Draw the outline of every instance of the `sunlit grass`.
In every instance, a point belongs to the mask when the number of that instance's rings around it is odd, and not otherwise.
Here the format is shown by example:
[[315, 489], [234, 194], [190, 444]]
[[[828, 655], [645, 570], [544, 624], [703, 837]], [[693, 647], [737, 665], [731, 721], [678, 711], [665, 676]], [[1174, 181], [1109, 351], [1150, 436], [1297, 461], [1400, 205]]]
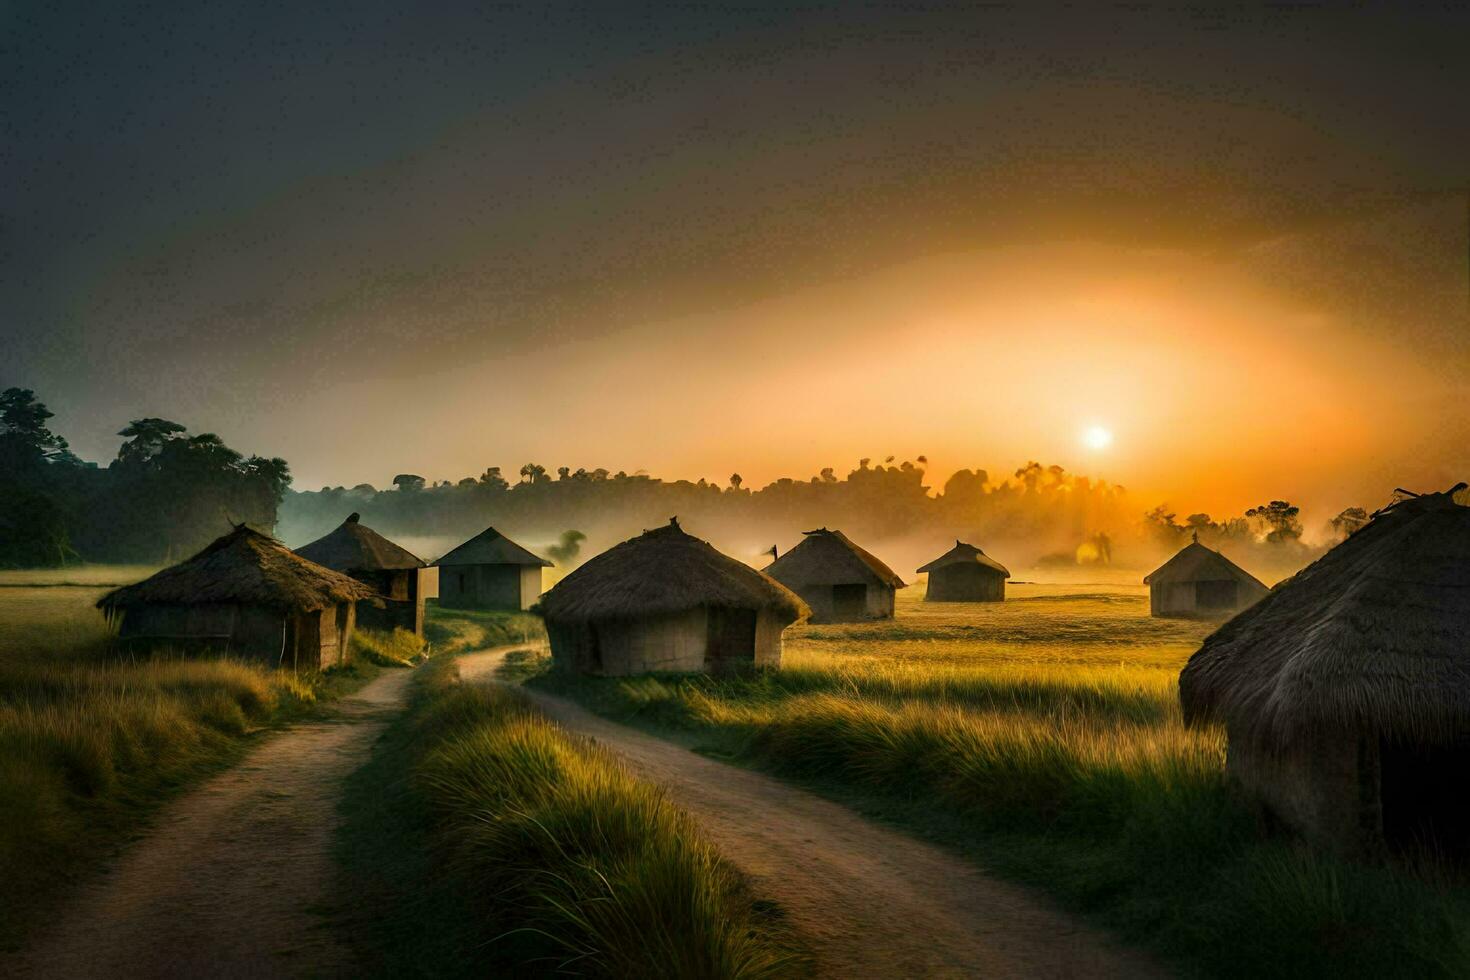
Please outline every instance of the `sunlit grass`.
[[925, 604], [914, 588], [900, 595], [895, 621], [789, 629], [781, 670], [732, 679], [702, 677], [576, 678], [543, 671], [532, 683], [573, 695], [597, 710], [652, 729], [683, 732], [706, 749], [837, 795], [969, 851], [991, 869], [1049, 889], [1070, 905], [1167, 954], [1190, 971], [1223, 976], [1461, 976], [1470, 973], [1470, 915], [1463, 890], [1436, 876], [1350, 866], [1264, 835], [1225, 777], [1225, 736], [1219, 728], [1185, 729], [1177, 695], [1177, 673], [1211, 625], [1150, 618], [1144, 589], [1022, 586], [1004, 604]]
[[[406, 862], [403, 872], [379, 879], [382, 842], [371, 842], [373, 811], [350, 818], [347, 866], [391, 893], [380, 899], [404, 908], [385, 929], [403, 935], [376, 954], [385, 962], [369, 966], [369, 973], [397, 974], [407, 969], [434, 975], [560, 974], [624, 977], [765, 977], [803, 974], [806, 964], [689, 817], [652, 785], [633, 776], [611, 754], [565, 732], [534, 710], [520, 693], [503, 687], [461, 684], [453, 661], [437, 657], [419, 677], [411, 710], [392, 729], [371, 766], [375, 798], [384, 782], [413, 789], [400, 819], [405, 829], [384, 825], [378, 833], [395, 852], [403, 847], [403, 834], [430, 829], [431, 862]], [[453, 911], [420, 922], [416, 908], [427, 898]], [[416, 800], [424, 806], [426, 819], [412, 812]], [[375, 819], [392, 820], [390, 807]]]

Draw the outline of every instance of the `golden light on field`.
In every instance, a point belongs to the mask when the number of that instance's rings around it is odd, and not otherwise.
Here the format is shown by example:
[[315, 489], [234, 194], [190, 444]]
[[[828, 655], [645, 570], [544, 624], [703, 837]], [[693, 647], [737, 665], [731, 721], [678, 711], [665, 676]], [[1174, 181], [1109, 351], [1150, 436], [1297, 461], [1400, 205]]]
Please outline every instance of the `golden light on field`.
[[1113, 434], [1108, 428], [1098, 425], [1093, 425], [1086, 428], [1082, 434], [1082, 440], [1085, 445], [1092, 450], [1099, 451], [1107, 449], [1113, 442]]

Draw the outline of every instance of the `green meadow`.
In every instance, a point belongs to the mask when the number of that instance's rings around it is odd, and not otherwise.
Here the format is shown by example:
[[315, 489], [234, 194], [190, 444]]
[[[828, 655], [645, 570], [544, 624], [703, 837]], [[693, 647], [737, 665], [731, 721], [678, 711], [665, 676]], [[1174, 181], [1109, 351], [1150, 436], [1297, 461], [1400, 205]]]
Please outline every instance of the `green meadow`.
[[1224, 776], [1225, 740], [1221, 729], [1186, 730], [1177, 703], [1177, 672], [1212, 626], [1198, 622], [1152, 619], [1141, 585], [1013, 585], [1004, 604], [926, 604], [918, 587], [900, 593], [896, 619], [878, 623], [796, 627], [788, 631], [781, 670], [732, 679], [669, 676], [620, 679], [568, 678], [541, 661], [529, 683], [576, 698], [601, 713], [680, 740], [700, 750], [795, 781], [961, 851], [995, 873], [1039, 887], [1068, 907], [1159, 953], [1187, 974], [1222, 976], [1470, 976], [1470, 895], [1432, 868], [1374, 868], [1341, 863], [1264, 834], [1254, 814], [1237, 802]]

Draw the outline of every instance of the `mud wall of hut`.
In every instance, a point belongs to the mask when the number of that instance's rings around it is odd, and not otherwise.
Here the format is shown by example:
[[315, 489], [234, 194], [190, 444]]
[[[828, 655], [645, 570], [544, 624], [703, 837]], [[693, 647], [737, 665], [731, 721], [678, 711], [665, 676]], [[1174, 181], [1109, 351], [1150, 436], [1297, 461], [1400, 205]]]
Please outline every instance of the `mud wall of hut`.
[[848, 613], [841, 611], [841, 604], [836, 591], [841, 585], [825, 584], [804, 586], [795, 590], [812, 610], [810, 621], [816, 623], [860, 621], [871, 619], [889, 618], [894, 615], [895, 591], [892, 587], [871, 583], [864, 584], [866, 590], [861, 605], [861, 612]]
[[1244, 736], [1230, 740], [1227, 763], [1227, 774], [1275, 821], [1324, 848], [1348, 856], [1366, 856], [1375, 853], [1383, 843], [1383, 824], [1377, 746], [1344, 733], [1316, 732], [1283, 746], [1264, 747]]
[[388, 599], [380, 605], [365, 600], [357, 603], [355, 627], [387, 631], [401, 628], [421, 635], [423, 631], [425, 591], [424, 584], [426, 568], [354, 572], [353, 577], [375, 588]]
[[163, 647], [176, 647], [182, 651], [219, 653], [261, 662], [275, 667], [281, 660], [286, 640], [286, 618], [282, 611], [265, 607], [225, 603], [178, 604], [150, 603], [126, 608], [118, 625], [118, 635], [121, 640]]
[[536, 566], [502, 565], [450, 565], [439, 568], [439, 604], [449, 608], [469, 608], [523, 610], [529, 608], [539, 596], [541, 579], [541, 568]]
[[975, 563], [949, 565], [929, 572], [925, 598], [930, 601], [1004, 601], [1006, 577]]
[[[735, 624], [728, 615], [713, 615], [703, 607], [685, 613], [591, 623], [547, 622], [553, 657], [559, 664], [581, 672], [609, 676], [662, 672], [684, 673], [739, 670], [753, 665], [779, 667], [785, 624], [772, 611], [742, 612], [750, 621], [744, 628]], [[725, 655], [717, 664], [710, 661], [710, 627], [729, 630], [720, 646]]]

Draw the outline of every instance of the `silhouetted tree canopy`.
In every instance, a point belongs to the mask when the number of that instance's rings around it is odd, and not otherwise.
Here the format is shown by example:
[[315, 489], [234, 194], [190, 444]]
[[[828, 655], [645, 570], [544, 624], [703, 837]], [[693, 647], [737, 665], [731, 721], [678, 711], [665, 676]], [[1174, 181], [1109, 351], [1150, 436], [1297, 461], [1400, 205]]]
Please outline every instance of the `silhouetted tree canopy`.
[[69, 452], [66, 441], [45, 427], [52, 414], [28, 389], [12, 388], [0, 394], [0, 564], [11, 566], [53, 565], [80, 559], [103, 562], [157, 563], [191, 554], [239, 522], [271, 530], [291, 479], [285, 460], [240, 454], [211, 432], [191, 436], [184, 425], [161, 418], [136, 419], [120, 431], [123, 441], [113, 462], [105, 468], [83, 463]]

